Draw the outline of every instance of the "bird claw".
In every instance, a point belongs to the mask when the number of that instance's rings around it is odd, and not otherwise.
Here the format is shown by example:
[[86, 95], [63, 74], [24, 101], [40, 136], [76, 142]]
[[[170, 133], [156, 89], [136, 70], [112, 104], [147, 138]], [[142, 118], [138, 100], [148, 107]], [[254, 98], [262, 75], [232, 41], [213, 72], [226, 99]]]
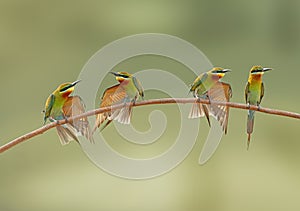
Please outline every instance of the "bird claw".
[[136, 102], [135, 98], [133, 101], [132, 99], [132, 105], [135, 106]]
[[68, 123], [69, 122], [67, 117], [64, 117], [65, 122]]
[[207, 101], [208, 99], [209, 104], [211, 104], [211, 101], [209, 96], [207, 96]]
[[247, 109], [251, 108], [250, 107], [250, 103], [245, 104], [247, 105]]
[[259, 111], [260, 111], [261, 108], [259, 104], [257, 107], [258, 112]]

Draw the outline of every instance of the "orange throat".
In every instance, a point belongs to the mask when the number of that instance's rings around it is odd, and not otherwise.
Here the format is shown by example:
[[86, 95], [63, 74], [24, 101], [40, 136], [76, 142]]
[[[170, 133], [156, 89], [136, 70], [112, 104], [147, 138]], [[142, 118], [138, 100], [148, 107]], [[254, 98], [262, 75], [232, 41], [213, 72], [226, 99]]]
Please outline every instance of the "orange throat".
[[69, 96], [72, 92], [73, 91], [68, 91], [62, 94], [63, 99], [64, 98], [68, 98]]
[[125, 85], [129, 83], [129, 80], [125, 80], [124, 78], [119, 78], [117, 79], [120, 84]]
[[249, 82], [256, 81], [261, 81], [262, 79], [262, 74], [251, 74], [249, 78]]

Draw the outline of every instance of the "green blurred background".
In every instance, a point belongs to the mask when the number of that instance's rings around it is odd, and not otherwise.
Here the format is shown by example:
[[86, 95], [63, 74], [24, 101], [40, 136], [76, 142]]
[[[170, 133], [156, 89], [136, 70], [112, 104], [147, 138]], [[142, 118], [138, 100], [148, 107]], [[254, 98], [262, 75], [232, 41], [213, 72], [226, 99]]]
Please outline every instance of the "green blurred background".
[[[10, 140], [34, 129], [42, 126], [42, 111], [46, 97], [61, 83], [75, 80], [86, 62], [95, 52], [105, 45], [115, 40], [132, 34], [149, 32], [170, 34], [186, 40], [202, 50], [214, 65], [228, 67], [233, 70], [224, 80], [232, 84], [234, 102], [244, 102], [244, 88], [250, 67], [257, 63], [275, 70], [264, 75], [266, 91], [262, 106], [300, 112], [299, 107], [300, 100], [298, 84], [300, 60], [300, 2], [290, 0], [240, 1], [236, 0], [220, 1], [57, 1], [42, 1], [0, 0], [0, 64], [1, 74], [0, 93], [2, 97], [0, 127], [0, 143], [4, 144]], [[197, 165], [198, 157], [208, 131], [206, 124], [201, 124], [201, 132], [195, 146], [185, 161], [169, 173], [150, 180], [134, 181], [114, 177], [97, 168], [87, 157], [75, 142], [63, 147], [59, 143], [55, 130], [51, 130], [2, 154], [0, 161], [0, 211], [41, 210], [73, 210], [213, 210], [300, 210], [300, 164], [299, 121], [283, 117], [273, 116], [259, 113], [256, 117], [255, 129], [249, 151], [246, 150], [246, 136], [245, 131], [246, 111], [233, 109], [230, 114], [229, 133], [223, 139], [214, 157], [204, 166]], [[162, 68], [180, 76], [188, 83], [194, 79], [194, 75], [180, 75], [185, 67], [175, 62], [163, 62], [159, 59], [151, 57], [142, 64], [138, 60], [120, 65], [135, 72], [144, 68]], [[168, 148], [174, 138], [171, 131], [178, 130], [178, 126], [170, 124], [166, 133], [151, 150], [158, 154]], [[109, 144], [117, 149], [125, 150], [130, 147], [119, 139]], [[134, 112], [137, 117], [149, 108], [138, 108]], [[155, 98], [161, 94], [148, 92], [146, 98]], [[112, 77], [107, 77], [107, 86], [116, 83]], [[166, 112], [177, 111], [175, 106], [165, 107]], [[106, 136], [115, 131], [112, 127], [106, 131]], [[143, 157], [143, 152], [136, 156], [134, 152], [132, 156]], [[133, 123], [141, 121], [134, 117]], [[147, 130], [147, 126], [138, 129]]]

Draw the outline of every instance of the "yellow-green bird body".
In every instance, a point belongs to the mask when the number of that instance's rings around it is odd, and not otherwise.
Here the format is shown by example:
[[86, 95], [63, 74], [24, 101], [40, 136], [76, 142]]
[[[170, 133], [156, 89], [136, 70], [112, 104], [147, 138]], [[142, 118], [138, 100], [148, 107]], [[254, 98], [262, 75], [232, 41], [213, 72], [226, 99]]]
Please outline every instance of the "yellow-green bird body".
[[135, 80], [137, 79], [133, 76], [132, 76], [126, 80], [119, 76], [116, 77], [120, 83], [120, 87], [124, 88], [126, 94], [126, 98], [131, 101], [134, 100], [136, 100], [140, 95], [143, 96], [143, 90], [142, 92], [139, 88], [142, 86], [138, 86], [140, 85], [134, 83], [134, 79]]
[[199, 97], [205, 94], [219, 79], [223, 77], [223, 73], [217, 74], [211, 72], [213, 71], [209, 71], [201, 74], [197, 77], [191, 86], [190, 91], [194, 93], [193, 94], [195, 97]]
[[[261, 101], [264, 95], [264, 85], [262, 81], [262, 77], [264, 73], [265, 72], [271, 70], [271, 68], [264, 68], [261, 66], [253, 66], [250, 71], [247, 84], [245, 90], [245, 99], [247, 104], [250, 105], [260, 106]], [[247, 135], [248, 133], [247, 150], [249, 147], [251, 135], [253, 131], [254, 121], [254, 117], [255, 111], [251, 110], [248, 111], [247, 124]]]
[[113, 120], [116, 120], [123, 124], [130, 124], [131, 115], [132, 111], [132, 106], [127, 104], [136, 102], [139, 96], [144, 97], [144, 91], [142, 86], [140, 82], [136, 77], [131, 74], [127, 72], [116, 72], [118, 73], [110, 72], [116, 77], [116, 80], [120, 83], [105, 90], [101, 99], [100, 108], [114, 105], [124, 103], [124, 107], [120, 109], [116, 109], [103, 113], [97, 115], [96, 122], [93, 131], [95, 131], [99, 126], [101, 131]]
[[[79, 80], [72, 83], [63, 83], [47, 98], [44, 111], [44, 125], [48, 119], [51, 121], [61, 120], [67, 118], [71, 116], [77, 115], [85, 112], [84, 104], [79, 96], [68, 96], [74, 91], [74, 87], [79, 81]], [[81, 118], [83, 119], [76, 120], [63, 125], [59, 125], [56, 127], [60, 140], [63, 145], [69, 143], [72, 139], [78, 142], [77, 136], [79, 133], [87, 138], [92, 142], [92, 137], [90, 131], [89, 124], [87, 118]]]
[[[214, 67], [214, 68], [207, 72], [201, 74], [196, 78], [191, 86], [190, 91], [191, 92], [192, 92], [194, 97], [198, 99], [199, 98], [209, 99], [209, 95], [207, 95], [208, 91], [222, 78], [224, 77], [226, 73], [230, 71], [229, 69], [225, 69], [220, 67]], [[200, 103], [195, 102], [192, 106], [189, 118], [197, 118], [201, 117], [205, 115], [207, 119], [209, 126], [210, 124], [209, 113], [209, 106], [200, 104]]]

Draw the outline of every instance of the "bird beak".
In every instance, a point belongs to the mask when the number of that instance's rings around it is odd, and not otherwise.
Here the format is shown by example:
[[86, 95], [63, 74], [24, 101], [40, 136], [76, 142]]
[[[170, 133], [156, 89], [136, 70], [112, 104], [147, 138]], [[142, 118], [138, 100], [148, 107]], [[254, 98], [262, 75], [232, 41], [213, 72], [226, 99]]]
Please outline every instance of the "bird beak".
[[272, 68], [263, 68], [263, 72], [266, 72], [272, 70]]
[[74, 81], [71, 85], [71, 87], [75, 86], [75, 85], [81, 81], [82, 80], [78, 80]]
[[119, 74], [115, 72], [108, 72], [114, 75], [115, 76], [119, 76]]
[[225, 69], [222, 71], [226, 73], [227, 72], [231, 72], [231, 70], [229, 69]]

